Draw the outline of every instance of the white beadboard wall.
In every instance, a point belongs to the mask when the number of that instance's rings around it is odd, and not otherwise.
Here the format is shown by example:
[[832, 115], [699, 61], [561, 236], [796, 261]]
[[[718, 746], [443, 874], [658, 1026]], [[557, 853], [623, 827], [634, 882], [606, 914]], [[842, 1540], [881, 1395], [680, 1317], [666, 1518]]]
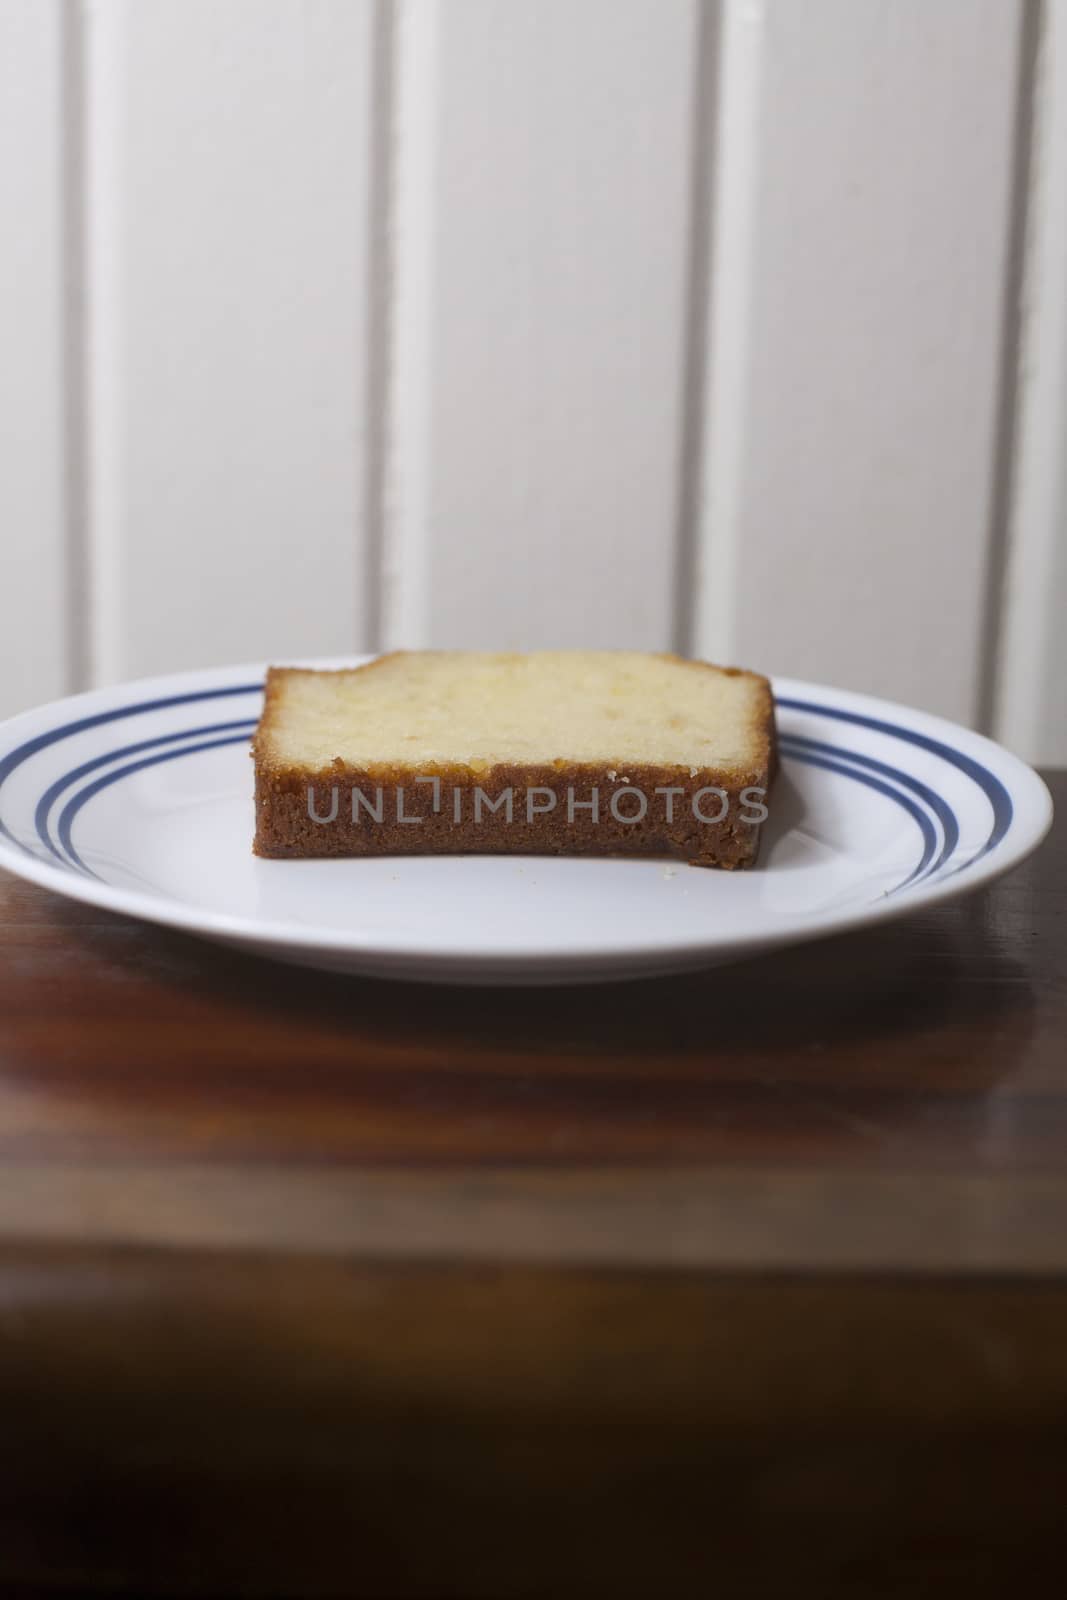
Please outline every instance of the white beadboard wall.
[[898, 698], [973, 723], [978, 720], [987, 634], [986, 585], [995, 530], [1003, 329], [1012, 214], [1015, 119], [1024, 8], [1013, 0], [805, 0], [727, 1], [723, 64], [726, 92], [719, 159], [736, 189], [720, 184], [704, 496], [695, 643], [700, 652]]
[[348, 650], [367, 629], [366, 418], [375, 10], [370, 0], [91, 0], [85, 8], [88, 302], [91, 462], [88, 532], [93, 561], [91, 661], [104, 681], [192, 662]]
[[0, 714], [64, 693], [73, 683], [67, 577], [68, 508], [65, 397], [67, 362], [65, 337], [68, 285], [64, 269], [67, 242], [64, 93], [66, 59], [61, 0], [0, 0], [0, 511]]
[[1023, 337], [1018, 379], [1018, 432], [1000, 648], [997, 660], [994, 734], [1025, 757], [1067, 766], [1067, 489], [1067, 3], [1057, 0], [1046, 10], [1036, 78], [1033, 176], [1026, 277], [1023, 292]]
[[690, 177], [697, 79], [698, 0], [447, 0], [401, 0], [395, 180], [398, 218], [389, 513], [386, 525], [386, 642], [455, 646], [472, 639], [506, 648], [573, 645], [661, 647], [673, 636], [687, 317]]
[[[0, 530], [0, 712], [76, 686], [195, 664], [418, 644], [672, 646], [883, 693], [986, 725], [1031, 758], [1067, 758], [1057, 617], [1067, 598], [1060, 441], [1067, 439], [1067, 304], [1062, 203], [1066, 1], [1062, 0], [439, 0], [0, 0]], [[1027, 361], [1020, 368], [1017, 299], [1025, 217]]]

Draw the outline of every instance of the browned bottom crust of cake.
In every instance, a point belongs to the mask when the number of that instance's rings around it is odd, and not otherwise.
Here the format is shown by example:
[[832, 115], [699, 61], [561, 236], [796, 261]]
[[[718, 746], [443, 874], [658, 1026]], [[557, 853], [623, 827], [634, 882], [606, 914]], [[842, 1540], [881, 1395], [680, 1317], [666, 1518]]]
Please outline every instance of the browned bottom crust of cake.
[[486, 854], [663, 855], [706, 866], [732, 868], [752, 866], [758, 855], [761, 811], [774, 768], [773, 721], [768, 729], [767, 764], [743, 774], [719, 775], [631, 765], [624, 771], [591, 765], [495, 766], [476, 774], [466, 765], [428, 767], [417, 776], [394, 768], [353, 769], [338, 761], [327, 771], [278, 770], [257, 758], [255, 854], [275, 858], [341, 857], [399, 854]]

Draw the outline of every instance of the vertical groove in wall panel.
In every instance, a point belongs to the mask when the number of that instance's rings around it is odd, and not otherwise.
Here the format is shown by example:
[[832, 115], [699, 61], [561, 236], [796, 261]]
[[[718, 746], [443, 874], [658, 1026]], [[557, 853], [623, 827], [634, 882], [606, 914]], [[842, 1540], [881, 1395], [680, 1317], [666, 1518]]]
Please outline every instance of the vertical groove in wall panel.
[[68, 605], [65, 570], [66, 521], [64, 384], [65, 288], [63, 268], [64, 166], [64, 49], [62, 15], [58, 0], [8, 0], [0, 9], [0, 221], [4, 230], [0, 262], [0, 431], [4, 459], [0, 475], [0, 716], [61, 693], [69, 686]]
[[[897, 0], [889, 7], [876, 0], [726, 0], [718, 218], [713, 275], [712, 407], [703, 531], [700, 645], [774, 671], [834, 681], [912, 701], [972, 722], [981, 710], [984, 604], [995, 491], [1005, 281], [1008, 272], [1022, 7], [1018, 0]], [[729, 119], [733, 77], [752, 89], [739, 138]], [[741, 195], [731, 214], [721, 196]]]
[[63, 287], [63, 374], [66, 617], [68, 687], [73, 690], [85, 689], [91, 681], [90, 569], [89, 560], [89, 431], [87, 349], [87, 185], [86, 64], [82, 7], [67, 3], [62, 10], [63, 178], [62, 219]]
[[1003, 597], [993, 731], [997, 737], [1028, 760], [1058, 765], [1067, 763], [1067, 651], [1063, 618], [1067, 611], [1067, 202], [1067, 7], [1054, 3], [1044, 8], [1044, 25], [1037, 68], [1026, 273], [1023, 293], [1024, 333], [1017, 398], [1018, 426], [1014, 467], [1014, 490]]
[[762, 58], [765, 45], [764, 0], [723, 0], [720, 20], [712, 162], [706, 196], [711, 241], [709, 302], [705, 320], [704, 392], [697, 529], [693, 537], [690, 643], [697, 654], [728, 664], [735, 656], [736, 553], [739, 540], [751, 334], [750, 294], [754, 219], [759, 186], [758, 148]]
[[91, 685], [115, 680], [128, 670], [122, 615], [125, 552], [121, 517], [120, 464], [124, 356], [123, 349], [121, 219], [122, 143], [126, 130], [122, 92], [125, 64], [122, 0], [85, 0], [81, 8], [82, 116], [81, 174], [82, 334], [81, 360], [83, 389], [82, 524], [86, 588], [85, 602], [86, 672]]
[[403, 0], [400, 10], [397, 128], [396, 300], [387, 571], [388, 637], [391, 643], [667, 646], [674, 639], [687, 310], [688, 218], [699, 0], [450, 0], [446, 6]]
[[433, 230], [436, 211], [437, 61], [439, 16], [436, 0], [396, 0], [394, 27], [394, 87], [390, 159], [392, 171], [390, 357], [386, 392], [387, 414], [381, 595], [381, 643], [389, 648], [425, 645], [429, 632], [428, 581], [429, 541], [427, 489], [431, 443], [429, 433], [435, 258]]
[[367, 473], [369, 315], [374, 302], [370, 266], [376, 0], [153, 0], [90, 0], [87, 11], [89, 174], [88, 190], [92, 544], [94, 555], [94, 665], [103, 679], [217, 660], [347, 651], [368, 644]]
[[996, 687], [1001, 648], [1011, 506], [1014, 495], [1016, 457], [1019, 440], [1018, 378], [1022, 347], [1024, 281], [1034, 114], [1036, 63], [1040, 31], [1040, 0], [1022, 0], [1021, 34], [1012, 147], [1011, 191], [1007, 223], [1007, 257], [1002, 296], [999, 360], [999, 384], [982, 634], [977, 725], [983, 732], [991, 733], [995, 715]]
[[697, 570], [704, 473], [703, 454], [706, 437], [705, 411], [708, 379], [710, 293], [714, 208], [715, 138], [720, 37], [720, 0], [706, 0], [698, 6], [693, 65], [693, 109], [688, 226], [689, 239], [683, 374], [683, 420], [681, 429], [674, 621], [674, 646], [682, 654], [691, 654], [696, 631], [695, 598], [698, 591]]
[[367, 240], [367, 320], [365, 416], [365, 487], [362, 536], [363, 556], [363, 641], [367, 649], [380, 649], [384, 628], [385, 515], [393, 298], [392, 212], [395, 183], [393, 138], [396, 85], [396, 20], [394, 0], [373, 0], [372, 48]]

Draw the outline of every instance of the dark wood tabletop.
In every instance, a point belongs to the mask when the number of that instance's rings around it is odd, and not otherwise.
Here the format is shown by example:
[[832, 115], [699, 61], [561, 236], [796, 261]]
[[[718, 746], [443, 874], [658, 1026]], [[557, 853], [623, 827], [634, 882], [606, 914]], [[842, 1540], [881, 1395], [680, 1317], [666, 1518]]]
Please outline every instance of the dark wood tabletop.
[[[428, 1597], [443, 1600], [547, 1596], [1026, 1593], [1063, 1560], [1067, 1485], [1067, 830], [1059, 827], [1032, 861], [986, 892], [871, 930], [679, 979], [553, 990], [429, 988], [292, 970], [76, 905], [0, 875], [0, 1593]], [[1067, 805], [1067, 773], [1049, 780]]]

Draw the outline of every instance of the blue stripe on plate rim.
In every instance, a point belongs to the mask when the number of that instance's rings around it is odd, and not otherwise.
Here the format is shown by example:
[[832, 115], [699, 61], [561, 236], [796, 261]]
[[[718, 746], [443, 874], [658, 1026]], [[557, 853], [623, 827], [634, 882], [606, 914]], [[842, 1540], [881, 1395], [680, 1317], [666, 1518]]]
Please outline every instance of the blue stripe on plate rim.
[[985, 845], [963, 865], [970, 866], [989, 853], [1005, 837], [1011, 824], [1014, 812], [1012, 800], [1002, 782], [979, 761], [929, 735], [881, 719], [835, 707], [785, 696], [775, 698], [778, 706], [824, 716], [899, 738], [944, 760], [955, 767], [982, 789], [992, 809], [993, 824]]
[[[189, 704], [228, 697], [262, 693], [265, 684], [261, 681], [234, 686], [162, 697], [89, 715], [36, 736], [17, 747], [0, 760], [0, 789], [11, 774], [29, 758], [63, 739], [94, 728], [129, 717]], [[34, 852], [13, 836], [0, 817], [0, 835], [32, 857]]]
[[[93, 877], [99, 876], [81, 860], [72, 841], [72, 823], [83, 805], [102, 789], [139, 770], [197, 752], [247, 740], [255, 726], [254, 718], [183, 730], [121, 747], [74, 768], [52, 783], [42, 795], [35, 810], [36, 833], [49, 853], [60, 863]], [[950, 862], [959, 840], [959, 825], [950, 804], [926, 784], [895, 767], [864, 754], [797, 734], [781, 733], [780, 750], [791, 759], [846, 776], [893, 800], [914, 820], [923, 840], [919, 862], [891, 893], [933, 876]], [[1013, 816], [1012, 800], [1001, 781], [978, 761], [942, 741], [885, 720], [807, 700], [777, 696], [778, 707], [826, 717], [884, 733], [939, 757], [962, 772], [982, 790], [991, 806], [993, 823], [984, 846], [945, 876], [965, 870], [986, 855], [1005, 837]], [[0, 759], [0, 785], [31, 756], [77, 733], [152, 711], [263, 692], [262, 681], [157, 698], [87, 716], [37, 735]], [[101, 775], [66, 801], [57, 823], [58, 848], [49, 831], [47, 818], [60, 795], [79, 780], [123, 757], [136, 754], [141, 758]], [[36, 852], [13, 836], [0, 819], [0, 833], [24, 853], [36, 858]], [[929, 808], [940, 827], [941, 848], [930, 816], [917, 801]], [[160, 751], [162, 744], [179, 747]]]
[[[245, 741], [254, 729], [254, 720], [218, 723], [170, 733], [108, 751], [63, 774], [44, 791], [35, 810], [36, 833], [47, 851], [62, 865], [75, 864], [82, 872], [93, 872], [79, 857], [71, 838], [73, 820], [79, 810], [94, 795], [121, 778], [146, 767], [212, 747]], [[905, 883], [924, 875], [936, 848], [937, 838], [926, 814], [904, 795], [874, 777], [855, 772], [845, 762], [857, 763], [905, 787], [924, 801], [942, 826], [942, 850], [929, 872], [935, 871], [950, 857], [958, 841], [958, 825], [951, 806], [926, 785], [886, 763], [802, 736], [782, 735], [782, 750], [795, 759], [855, 778], [899, 803], [914, 819], [923, 837], [923, 854]], [[65, 804], [57, 826], [58, 847], [49, 830], [48, 821], [53, 806], [68, 787], [130, 755], [144, 757], [98, 777]], [[159, 753], [160, 747], [191, 739], [201, 741]]]
[[[222, 724], [172, 735], [110, 752], [74, 770], [55, 782], [38, 803], [36, 818], [38, 835], [51, 854], [64, 866], [72, 865], [87, 875], [100, 878], [82, 859], [72, 841], [73, 821], [84, 804], [100, 791], [127, 776], [151, 766], [210, 749], [247, 741], [256, 724], [246, 722], [242, 732], [205, 739], [145, 756], [105, 773], [72, 796], [64, 805], [57, 823], [58, 849], [48, 830], [48, 814], [57, 795], [81, 777], [125, 755], [162, 743], [173, 743], [179, 738], [218, 732], [235, 724]], [[783, 752], [793, 759], [855, 779], [898, 803], [914, 819], [924, 842], [918, 863], [892, 893], [925, 875], [937, 845], [937, 834], [926, 813], [908, 796], [877, 777], [847, 765], [838, 747], [829, 745], [817, 746], [817, 751], [787, 748], [791, 743], [787, 736], [781, 741]], [[925, 786], [880, 762], [876, 766], [908, 787], [932, 794]], [[934, 795], [939, 814], [949, 816], [946, 838], [959, 835], [955, 818], [947, 804]], [[944, 845], [939, 861], [945, 858]]]

